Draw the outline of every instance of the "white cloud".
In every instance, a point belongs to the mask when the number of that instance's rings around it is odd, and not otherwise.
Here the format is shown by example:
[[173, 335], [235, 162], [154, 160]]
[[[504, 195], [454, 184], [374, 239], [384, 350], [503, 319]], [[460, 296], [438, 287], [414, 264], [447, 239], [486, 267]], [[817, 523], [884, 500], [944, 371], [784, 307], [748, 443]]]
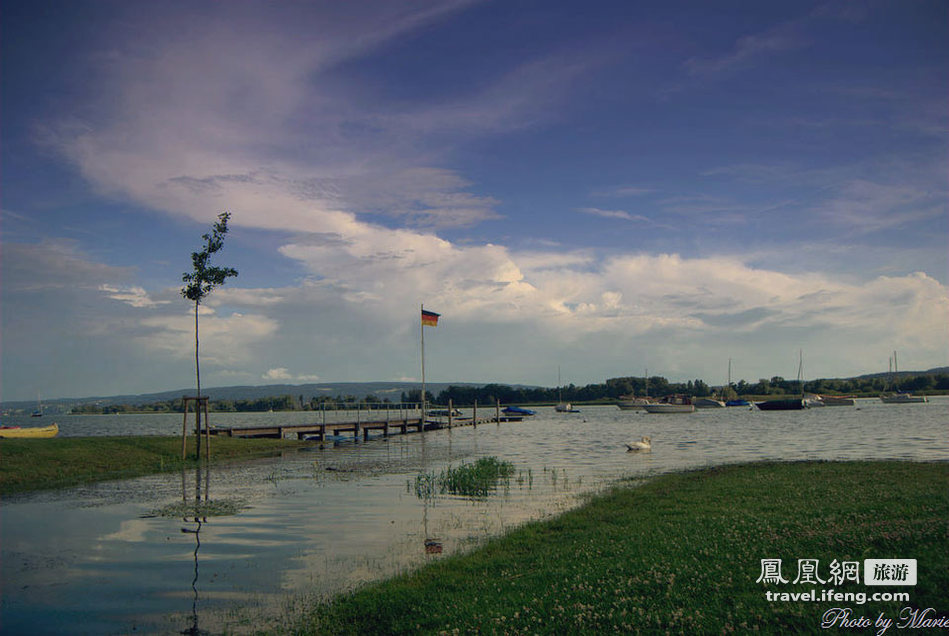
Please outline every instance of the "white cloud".
[[578, 208], [578, 211], [588, 215], [599, 216], [605, 218], [619, 219], [628, 221], [641, 222], [650, 222], [650, 219], [641, 215], [634, 215], [626, 211], [620, 210], [606, 210], [590, 207]]
[[[308, 272], [305, 281], [279, 281], [272, 287], [240, 288], [240, 279], [215, 292], [200, 309], [202, 363], [209, 377], [293, 381], [414, 376], [418, 303], [443, 313], [443, 324], [431, 338], [441, 340], [443, 378], [476, 373], [489, 380], [532, 381], [569, 355], [582, 376], [599, 380], [613, 368], [627, 374], [647, 354], [653, 368], [699, 374], [740, 347], [758, 347], [753, 368], [770, 369], [770, 348], [797, 349], [802, 338], [836, 356], [837, 369], [863, 371], [876, 365], [869, 343], [906, 350], [907, 358], [945, 364], [947, 289], [925, 273], [844, 280], [812, 271], [783, 271], [756, 246], [741, 245], [742, 257], [687, 258], [673, 254], [639, 253], [611, 255], [536, 239], [537, 250], [513, 251], [502, 245], [453, 242], [436, 235], [435, 228], [458, 228], [497, 218], [500, 202], [451, 166], [452, 142], [557, 121], [557, 102], [591, 63], [543, 55], [439, 100], [374, 101], [373, 86], [348, 85], [336, 73], [340, 66], [465, 5], [461, 3], [360, 5], [323, 20], [289, 20], [292, 33], [260, 26], [246, 6], [235, 8], [237, 22], [159, 23], [107, 61], [110, 76], [95, 120], [62, 122], [47, 129], [47, 141], [71, 159], [95, 188], [111, 196], [205, 223], [227, 208], [235, 227], [284, 231], [280, 253]], [[82, 319], [64, 315], [46, 330], [64, 333], [60, 348], [75, 340], [142, 351], [163, 371], [186, 369], [193, 353], [193, 314], [168, 300], [177, 290], [150, 291], [134, 283], [134, 268], [116, 268], [97, 261], [68, 243], [4, 246], [4, 296], [28, 308], [27, 294], [58, 294]], [[705, 171], [703, 177], [742, 177], [760, 184], [804, 177], [832, 196], [814, 207], [824, 219], [865, 232], [896, 227], [944, 213], [945, 192], [902, 183], [906, 168], [890, 180], [790, 171], [782, 162], [753, 164], [737, 162], [733, 166]], [[785, 199], [758, 205], [720, 194], [676, 194], [664, 187], [655, 211], [700, 220], [703, 227], [748, 221], [751, 213], [783, 209]], [[791, 25], [738, 39], [726, 52], [687, 62], [693, 75], [716, 76], [805, 44]], [[582, 213], [629, 222], [650, 220], [623, 209], [584, 208]], [[636, 185], [596, 191], [594, 196], [639, 197], [660, 191]], [[117, 300], [104, 308], [90, 306], [89, 295]], [[321, 6], [301, 4], [286, 11], [321, 11]], [[181, 37], [163, 37], [181, 28]]]
[[[273, 338], [278, 333], [279, 321], [264, 315], [235, 313], [225, 316], [219, 316], [209, 307], [202, 305], [199, 314], [199, 334], [201, 363], [221, 367], [231, 367], [251, 363], [259, 353], [257, 347]], [[190, 312], [167, 315], [151, 315], [143, 317], [136, 323], [145, 331], [134, 339], [149, 351], [180, 359], [194, 359], [194, 314]]]
[[75, 242], [66, 240], [48, 240], [38, 244], [4, 243], [1, 255], [3, 260], [1, 289], [6, 293], [85, 289], [95, 290], [106, 281], [126, 280], [133, 275], [133, 267], [115, 267], [92, 261], [88, 256]]
[[844, 183], [836, 189], [836, 196], [819, 207], [819, 212], [832, 222], [850, 227], [859, 232], [872, 232], [894, 228], [939, 218], [945, 215], [946, 191], [934, 192], [911, 183], [886, 184], [862, 179], [856, 179]]
[[120, 288], [112, 285], [104, 284], [99, 286], [99, 291], [103, 292], [111, 299], [119, 301], [138, 308], [153, 307], [160, 304], [167, 304], [171, 301], [158, 301], [151, 299], [145, 289], [139, 286], [132, 286], [124, 288]]
[[686, 61], [685, 66], [690, 75], [704, 76], [725, 73], [752, 63], [759, 63], [764, 57], [777, 53], [801, 48], [805, 44], [800, 37], [785, 29], [777, 29], [767, 33], [746, 35], [737, 40], [730, 51], [720, 56], [703, 58], [695, 57]]
[[260, 377], [268, 381], [291, 382], [301, 382], [305, 383], [312, 382], [316, 382], [320, 379], [318, 375], [304, 374], [292, 374], [287, 368], [279, 367], [270, 369]]

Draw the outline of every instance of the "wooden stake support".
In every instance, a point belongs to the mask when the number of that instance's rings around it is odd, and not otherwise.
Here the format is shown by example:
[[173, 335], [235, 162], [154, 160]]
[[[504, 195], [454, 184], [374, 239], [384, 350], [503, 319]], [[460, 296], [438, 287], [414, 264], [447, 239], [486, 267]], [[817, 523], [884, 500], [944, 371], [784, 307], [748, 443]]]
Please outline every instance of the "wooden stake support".
[[203, 411], [205, 425], [203, 431], [205, 435], [205, 458], [210, 461], [210, 428], [208, 414], [209, 397], [182, 396], [183, 406], [182, 449], [182, 459], [186, 459], [187, 421], [191, 402], [195, 403], [195, 410], [196, 420], [195, 433], [196, 437], [202, 435], [201, 420], [201, 415]]

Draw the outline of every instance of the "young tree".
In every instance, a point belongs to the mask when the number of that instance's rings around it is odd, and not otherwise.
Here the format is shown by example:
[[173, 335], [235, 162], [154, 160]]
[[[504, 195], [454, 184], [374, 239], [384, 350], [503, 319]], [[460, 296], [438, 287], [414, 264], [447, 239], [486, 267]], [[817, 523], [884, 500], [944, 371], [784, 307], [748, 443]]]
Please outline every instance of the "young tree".
[[[201, 235], [204, 242], [202, 251], [192, 253], [193, 271], [183, 274], [182, 281], [187, 284], [181, 289], [182, 296], [194, 302], [195, 338], [196, 398], [201, 396], [199, 353], [199, 305], [217, 286], [223, 285], [228, 277], [238, 276], [238, 272], [234, 268], [211, 266], [211, 257], [223, 248], [224, 238], [228, 230], [227, 224], [230, 217], [230, 212], [223, 212], [218, 217], [218, 221], [212, 225], [212, 232]], [[200, 458], [201, 409], [197, 408], [197, 453]]]

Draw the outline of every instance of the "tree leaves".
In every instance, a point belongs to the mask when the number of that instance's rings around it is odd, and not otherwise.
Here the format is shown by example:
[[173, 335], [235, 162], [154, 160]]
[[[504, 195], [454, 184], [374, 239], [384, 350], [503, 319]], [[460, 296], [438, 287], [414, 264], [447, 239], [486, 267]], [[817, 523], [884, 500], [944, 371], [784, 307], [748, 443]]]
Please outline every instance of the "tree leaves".
[[239, 275], [237, 270], [229, 267], [212, 266], [210, 262], [212, 256], [223, 248], [225, 236], [228, 230], [227, 224], [230, 217], [230, 212], [224, 212], [218, 216], [218, 220], [212, 227], [212, 231], [203, 235], [204, 247], [202, 251], [192, 253], [193, 272], [183, 274], [182, 279], [187, 285], [181, 289], [182, 296], [198, 304], [216, 287], [223, 284], [227, 278]]

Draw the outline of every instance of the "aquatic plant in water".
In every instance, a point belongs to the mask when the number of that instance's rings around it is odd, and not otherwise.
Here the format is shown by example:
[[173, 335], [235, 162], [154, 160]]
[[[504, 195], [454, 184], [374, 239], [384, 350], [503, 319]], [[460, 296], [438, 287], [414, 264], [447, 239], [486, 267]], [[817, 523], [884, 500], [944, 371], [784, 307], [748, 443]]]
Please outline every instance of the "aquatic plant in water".
[[434, 472], [423, 472], [418, 475], [415, 480], [415, 491], [416, 495], [419, 499], [428, 500], [432, 499], [437, 493], [438, 487], [437, 482], [437, 478]]
[[484, 497], [496, 489], [501, 481], [507, 481], [516, 473], [513, 463], [501, 461], [494, 456], [481, 458], [472, 463], [444, 469], [437, 475], [433, 472], [420, 473], [415, 479], [415, 493], [421, 499], [432, 499], [436, 493], [476, 497]]

